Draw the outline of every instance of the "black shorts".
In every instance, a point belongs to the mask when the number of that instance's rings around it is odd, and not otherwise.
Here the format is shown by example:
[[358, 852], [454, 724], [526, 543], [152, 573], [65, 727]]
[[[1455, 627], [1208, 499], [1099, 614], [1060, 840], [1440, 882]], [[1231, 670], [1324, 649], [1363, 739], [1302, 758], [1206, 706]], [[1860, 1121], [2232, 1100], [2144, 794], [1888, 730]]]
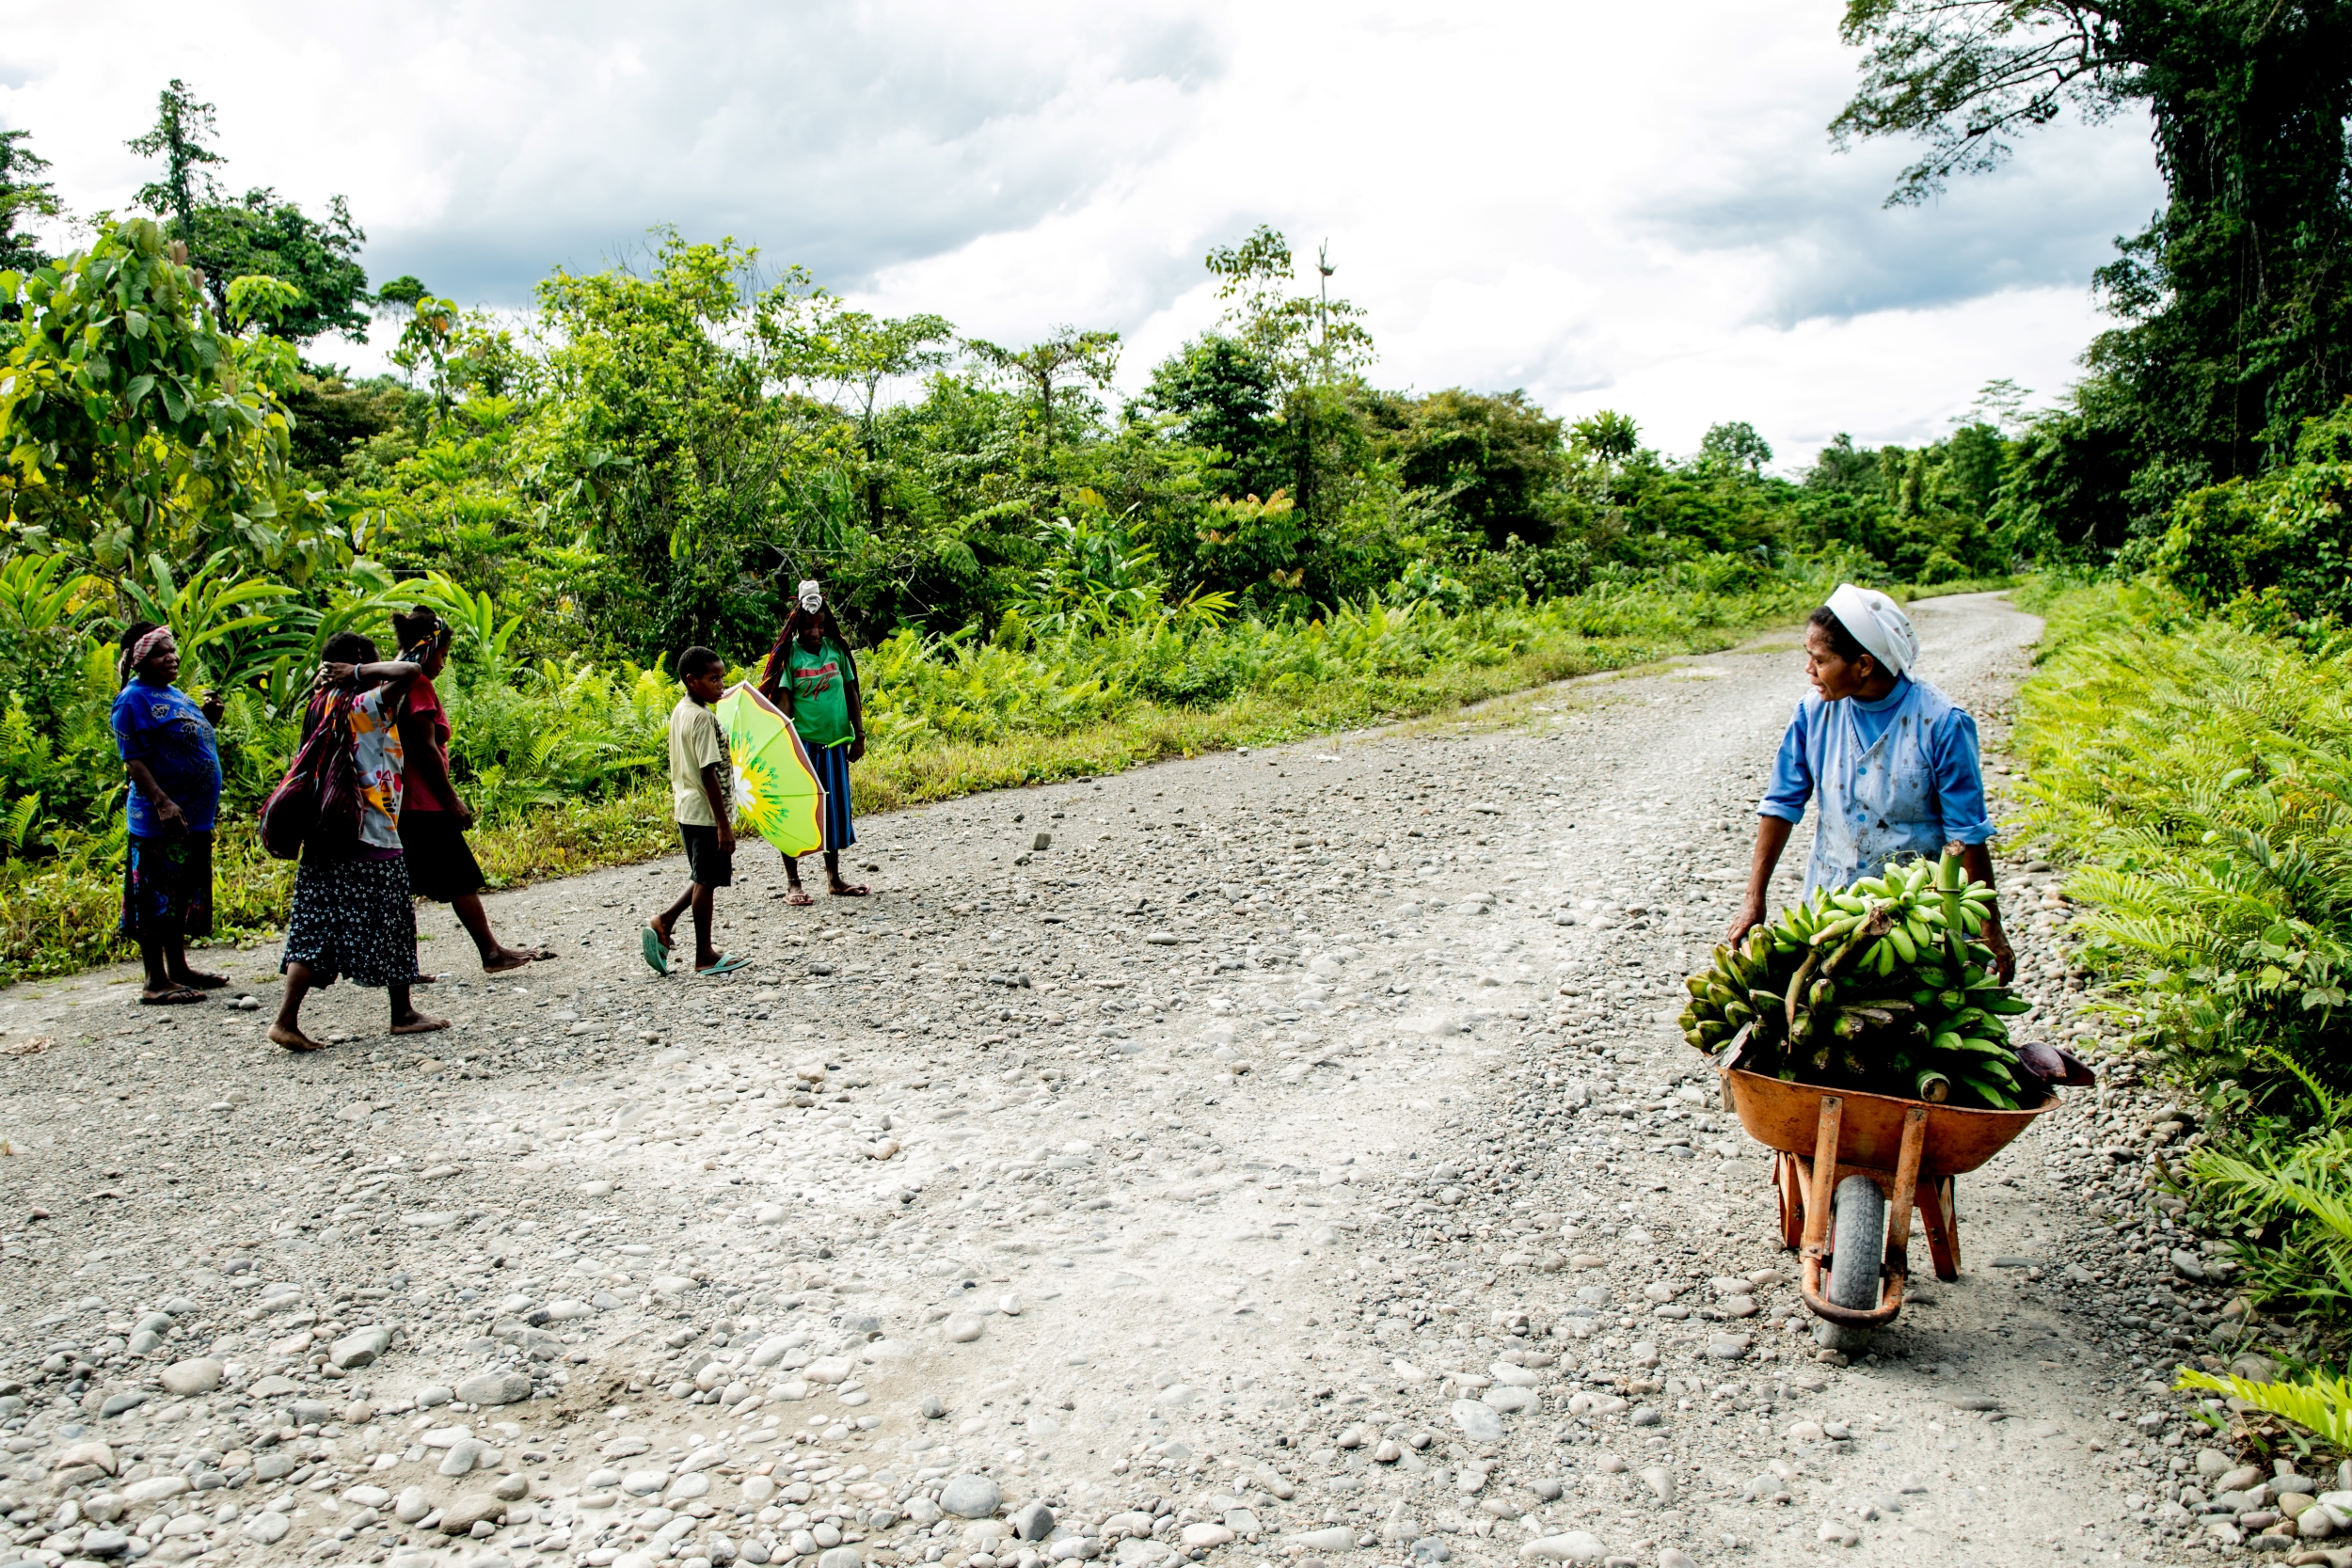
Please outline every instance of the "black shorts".
[[483, 889], [487, 884], [453, 814], [443, 811], [421, 812], [406, 811], [402, 814], [399, 829], [412, 893], [444, 903]]
[[698, 885], [716, 888], [732, 885], [731, 851], [721, 847], [717, 827], [680, 823], [678, 829], [684, 847], [691, 880]]

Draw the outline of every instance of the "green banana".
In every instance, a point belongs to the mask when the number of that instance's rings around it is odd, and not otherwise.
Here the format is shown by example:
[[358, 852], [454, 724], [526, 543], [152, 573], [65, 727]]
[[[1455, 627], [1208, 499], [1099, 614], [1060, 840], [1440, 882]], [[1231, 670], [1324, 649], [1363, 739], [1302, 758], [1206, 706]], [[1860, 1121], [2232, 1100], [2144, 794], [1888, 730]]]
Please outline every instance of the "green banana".
[[1693, 1048], [1717, 1055], [1734, 1030], [1746, 1030], [1749, 1071], [1963, 1105], [1999, 1105], [2012, 1091], [2011, 1052], [2003, 1020], [2031, 1009], [1986, 971], [1992, 956], [1969, 932], [1981, 929], [1993, 908], [1991, 889], [1970, 881], [1957, 856], [1910, 859], [1843, 889], [1820, 889], [1733, 942], [1714, 946], [1701, 973], [1685, 979], [1689, 1001], [1677, 1019]]
[[[1989, 1057], [1997, 1057], [2007, 1053], [2007, 1048], [2001, 1043], [1981, 1037], [1953, 1036], [1951, 1045], [1943, 1048], [1967, 1054]], [[1939, 1037], [1939, 1047], [1946, 1037]]]

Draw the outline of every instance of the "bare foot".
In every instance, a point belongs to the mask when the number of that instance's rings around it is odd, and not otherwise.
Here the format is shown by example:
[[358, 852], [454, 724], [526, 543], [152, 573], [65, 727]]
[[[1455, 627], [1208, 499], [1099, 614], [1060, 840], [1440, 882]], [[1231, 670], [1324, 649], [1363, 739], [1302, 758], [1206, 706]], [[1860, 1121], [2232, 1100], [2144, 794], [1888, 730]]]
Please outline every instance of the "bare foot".
[[205, 998], [201, 992], [189, 987], [175, 984], [169, 989], [163, 990], [142, 990], [139, 1000], [142, 1005], [156, 1006], [177, 1006], [201, 1003]]
[[653, 930], [665, 951], [674, 950], [672, 936], [672, 922], [665, 917], [658, 915], [646, 921], [646, 927]]
[[192, 970], [183, 970], [169, 976], [179, 985], [204, 990], [214, 990], [225, 987], [230, 983], [230, 975]]
[[451, 1027], [448, 1020], [412, 1012], [406, 1019], [393, 1022], [389, 1030], [395, 1036], [422, 1034], [439, 1031]]
[[[534, 962], [553, 961], [558, 956], [551, 948], [541, 946], [527, 951], [500, 947], [485, 963], [485, 974], [494, 975], [511, 973]], [[665, 949], [668, 944], [666, 933], [657, 932], [661, 936]]]
[[306, 1053], [326, 1050], [326, 1044], [312, 1038], [298, 1029], [274, 1022], [266, 1033], [266, 1038], [291, 1052]]

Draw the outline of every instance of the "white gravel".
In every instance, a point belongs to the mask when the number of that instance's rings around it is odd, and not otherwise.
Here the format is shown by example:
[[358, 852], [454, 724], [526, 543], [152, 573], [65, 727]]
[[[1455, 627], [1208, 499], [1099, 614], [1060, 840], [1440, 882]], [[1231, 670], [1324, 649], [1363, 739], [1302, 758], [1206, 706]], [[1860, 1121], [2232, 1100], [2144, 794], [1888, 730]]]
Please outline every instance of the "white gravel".
[[[596, 874], [494, 897], [497, 929], [555, 945], [560, 962], [428, 991], [459, 1027], [421, 1041], [383, 1036], [380, 995], [337, 988], [305, 1014], [337, 1050], [296, 1060], [263, 1043], [275, 954], [230, 955], [262, 1011], [143, 1009], [127, 970], [0, 993], [8, 1212], [0, 1214], [0, 1488], [18, 1558], [717, 1566], [727, 1562], [1169, 1561], [1772, 1563], [1852, 1549], [1857, 1562], [2168, 1561], [2255, 1528], [2277, 1498], [2183, 1437], [2170, 1361], [2223, 1344], [2206, 1249], [2136, 1200], [2157, 1101], [2117, 1084], [2072, 1102], [1963, 1190], [1964, 1273], [1938, 1285], [1915, 1231], [1913, 1305], [1858, 1364], [1818, 1358], [1778, 1244], [1765, 1166], [1672, 1026], [1679, 978], [1718, 938], [1746, 861], [1753, 800], [1803, 676], [1793, 634], [1638, 677], [1574, 683], [1453, 723], [1226, 755], [866, 820], [852, 859], [878, 896], [788, 909], [773, 852], [752, 848], [719, 902], [721, 942], [756, 962], [727, 980], [654, 979], [636, 958], [636, 926], [675, 891], [678, 862]], [[1919, 604], [1928, 675], [1977, 708], [1991, 739], [2036, 624], [1993, 598]], [[2072, 1034], [2058, 908], [2032, 876], [2008, 900], [2045, 1006], [2028, 1025]], [[445, 911], [425, 911], [429, 965], [469, 955]]]

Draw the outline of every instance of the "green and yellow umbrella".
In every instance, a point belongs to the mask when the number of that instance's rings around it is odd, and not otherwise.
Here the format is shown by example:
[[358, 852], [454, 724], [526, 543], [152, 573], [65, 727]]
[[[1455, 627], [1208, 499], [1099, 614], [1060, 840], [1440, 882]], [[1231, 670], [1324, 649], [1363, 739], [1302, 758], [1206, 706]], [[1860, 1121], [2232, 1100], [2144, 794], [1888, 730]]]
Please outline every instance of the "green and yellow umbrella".
[[789, 717], [747, 682], [727, 689], [714, 710], [727, 736], [734, 778], [733, 804], [739, 827], [755, 831], [787, 856], [798, 856], [823, 848], [824, 795]]

